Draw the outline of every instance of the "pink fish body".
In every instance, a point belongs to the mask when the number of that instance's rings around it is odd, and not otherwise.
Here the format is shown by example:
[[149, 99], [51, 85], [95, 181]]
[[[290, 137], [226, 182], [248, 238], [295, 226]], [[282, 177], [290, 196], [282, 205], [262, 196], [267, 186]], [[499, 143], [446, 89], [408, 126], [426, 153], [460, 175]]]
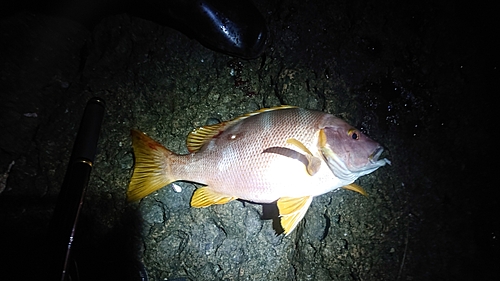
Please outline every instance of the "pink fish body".
[[134, 172], [127, 195], [130, 200], [137, 200], [166, 185], [179, 180], [193, 182], [205, 185], [196, 190], [191, 201], [192, 207], [205, 207], [215, 204], [223, 204], [235, 199], [242, 199], [258, 203], [269, 203], [277, 201], [284, 233], [289, 234], [306, 213], [313, 197], [343, 187], [363, 193], [363, 189], [353, 183], [358, 177], [370, 173], [389, 162], [387, 159], [378, 159], [383, 150], [379, 144], [370, 139], [341, 119], [326, 113], [287, 106], [258, 110], [233, 120], [199, 128], [190, 133], [187, 143], [190, 154], [178, 155], [168, 150], [139, 131], [132, 131], [134, 149], [136, 160]]

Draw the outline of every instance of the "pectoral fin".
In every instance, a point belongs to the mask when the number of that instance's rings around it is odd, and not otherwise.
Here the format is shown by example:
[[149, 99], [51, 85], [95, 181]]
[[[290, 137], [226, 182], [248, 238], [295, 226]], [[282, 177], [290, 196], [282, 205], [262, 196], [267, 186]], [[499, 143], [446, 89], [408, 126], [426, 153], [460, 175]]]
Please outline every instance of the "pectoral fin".
[[191, 201], [191, 206], [198, 208], [207, 207], [216, 204], [224, 204], [236, 199], [238, 197], [232, 197], [218, 193], [212, 190], [205, 186], [197, 189], [194, 191]]
[[287, 140], [287, 143], [294, 145], [302, 151], [305, 152], [305, 156], [307, 160], [307, 163], [306, 167], [308, 174], [312, 176], [317, 173], [320, 168], [321, 164], [321, 160], [313, 155], [309, 149], [301, 142], [296, 139], [291, 138]]
[[327, 140], [326, 135], [323, 128], [319, 131], [319, 135], [318, 140], [319, 138], [318, 145], [320, 149], [320, 150], [325, 158], [325, 159], [334, 158], [335, 156], [334, 152], [327, 146]]
[[367, 196], [367, 192], [360, 186], [354, 183], [352, 183], [347, 185], [346, 185], [342, 187], [342, 188], [353, 191], [357, 192], [365, 196]]
[[313, 196], [308, 196], [304, 197], [296, 198], [287, 197], [283, 197], [278, 200], [277, 203], [281, 220], [281, 226], [283, 227], [285, 235], [291, 233], [300, 221], [304, 216], [308, 209], [312, 201]]

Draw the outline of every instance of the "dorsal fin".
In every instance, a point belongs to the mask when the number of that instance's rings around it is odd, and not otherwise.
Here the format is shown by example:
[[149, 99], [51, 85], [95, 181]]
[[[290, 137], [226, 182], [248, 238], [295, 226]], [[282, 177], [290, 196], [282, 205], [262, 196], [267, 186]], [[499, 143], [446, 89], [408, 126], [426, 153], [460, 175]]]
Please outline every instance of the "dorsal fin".
[[212, 125], [208, 125], [194, 129], [189, 134], [186, 141], [188, 151], [191, 153], [200, 150], [202, 146], [209, 141], [215, 136], [219, 134], [223, 131], [227, 124], [227, 122], [223, 122], [216, 124]]
[[264, 108], [245, 114], [228, 121], [222, 122], [218, 124], [210, 125], [203, 126], [193, 130], [187, 137], [187, 147], [189, 152], [195, 152], [199, 150], [208, 142], [214, 137], [218, 135], [222, 132], [227, 128], [249, 117], [260, 114], [264, 112], [285, 109], [294, 108], [298, 108], [295, 106], [286, 105], [276, 106], [277, 107]]

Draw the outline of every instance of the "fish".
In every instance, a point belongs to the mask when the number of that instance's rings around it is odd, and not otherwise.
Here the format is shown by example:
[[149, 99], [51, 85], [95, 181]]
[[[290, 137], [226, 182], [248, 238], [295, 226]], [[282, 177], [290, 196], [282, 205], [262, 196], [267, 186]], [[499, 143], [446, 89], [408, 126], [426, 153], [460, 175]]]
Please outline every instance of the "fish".
[[237, 199], [259, 204], [276, 203], [278, 208], [280, 223], [286, 236], [290, 234], [304, 217], [314, 197], [342, 188], [352, 190], [366, 195], [366, 191], [354, 182], [357, 178], [366, 175], [391, 162], [387, 158], [379, 159], [385, 148], [343, 120], [330, 114], [289, 105], [283, 105], [275, 107], [264, 108], [218, 124], [202, 126], [189, 132], [186, 143], [189, 153], [182, 155], [174, 153], [142, 132], [134, 129], [130, 131], [135, 158], [134, 168], [127, 193], [128, 201], [137, 201], [161, 188], [177, 181], [184, 181], [199, 184], [192, 196], [190, 205], [198, 209], [216, 204], [224, 204]]

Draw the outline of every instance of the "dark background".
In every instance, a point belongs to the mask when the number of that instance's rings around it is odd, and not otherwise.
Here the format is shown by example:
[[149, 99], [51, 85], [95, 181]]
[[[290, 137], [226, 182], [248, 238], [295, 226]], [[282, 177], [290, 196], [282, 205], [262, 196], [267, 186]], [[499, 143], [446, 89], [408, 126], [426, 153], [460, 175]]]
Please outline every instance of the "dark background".
[[[98, 156], [81, 221], [80, 243], [75, 245], [81, 280], [120, 279], [140, 280], [138, 274], [143, 262], [151, 280], [174, 277], [183, 280], [498, 280], [498, 233], [497, 135], [496, 100], [499, 78], [497, 9], [490, 3], [459, 3], [455, 1], [255, 1], [268, 24], [270, 39], [263, 56], [254, 60], [237, 59], [208, 49], [173, 29], [135, 16], [123, 2], [19, 2], [2, 9], [0, 27], [0, 169], [5, 185], [0, 194], [0, 280], [26, 280], [41, 277], [47, 229], [85, 103], [92, 95], [106, 99], [107, 112], [102, 130]], [[228, 119], [258, 108], [284, 103], [331, 112], [344, 118], [387, 147], [393, 164], [361, 180], [370, 195], [368, 201], [351, 194], [324, 195], [315, 200], [301, 228], [288, 238], [275, 238], [267, 221], [260, 232], [242, 235], [243, 230], [261, 224], [259, 206], [230, 204], [201, 213], [188, 207], [192, 186], [185, 185], [182, 199], [146, 199], [140, 206], [127, 204], [124, 198], [132, 164], [129, 128], [140, 128], [175, 151], [183, 152], [183, 139], [189, 130], [206, 122], [207, 118]], [[196, 245], [208, 239], [217, 247], [194, 259]], [[171, 189], [159, 194], [172, 197]], [[245, 220], [231, 218], [246, 214]]]

